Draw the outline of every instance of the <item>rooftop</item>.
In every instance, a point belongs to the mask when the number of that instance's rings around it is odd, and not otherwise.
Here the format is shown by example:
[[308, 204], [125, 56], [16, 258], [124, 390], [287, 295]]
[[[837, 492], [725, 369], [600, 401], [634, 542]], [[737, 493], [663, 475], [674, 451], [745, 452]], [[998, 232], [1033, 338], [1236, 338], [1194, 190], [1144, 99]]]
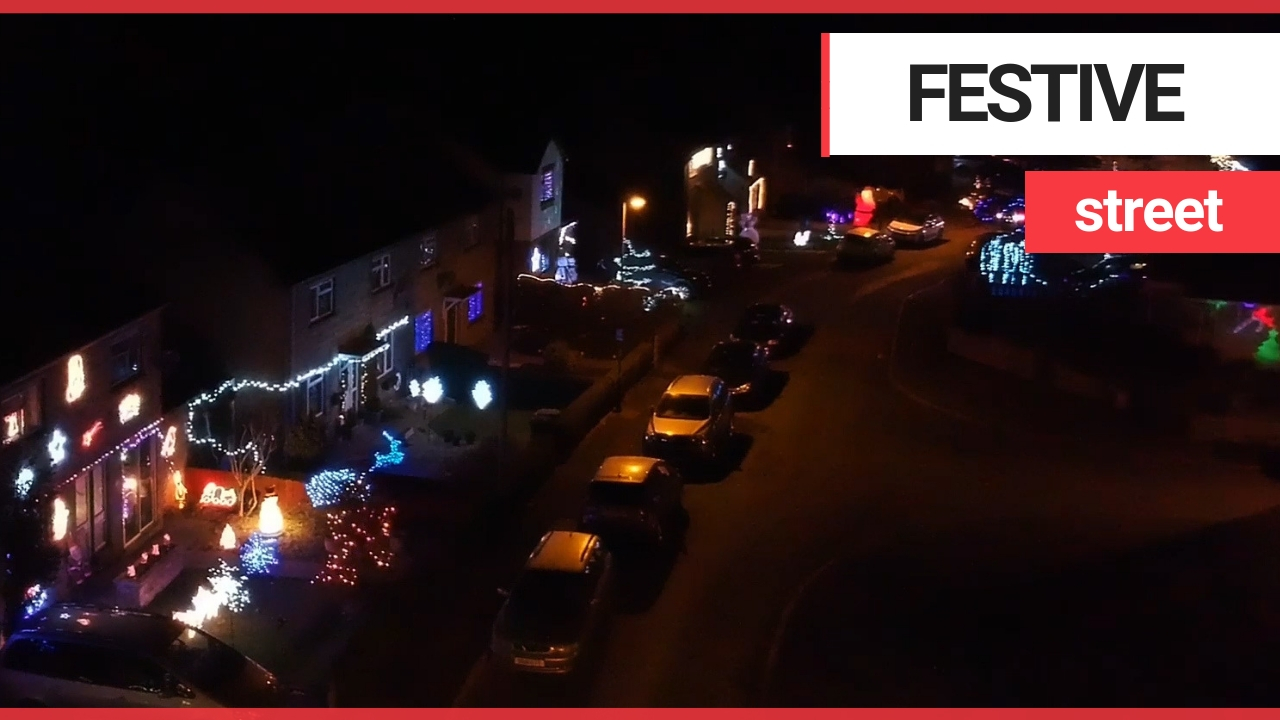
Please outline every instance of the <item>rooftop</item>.
[[666, 395], [707, 395], [711, 393], [712, 389], [718, 378], [710, 375], [684, 375], [676, 378], [667, 388]]
[[10, 259], [1, 281], [11, 304], [5, 317], [6, 349], [0, 356], [0, 385], [17, 380], [161, 307], [164, 299], [145, 288], [144, 270], [102, 250], [94, 242], [85, 242], [75, 247], [29, 239], [11, 242], [10, 249], [21, 254], [21, 260]]
[[613, 456], [605, 459], [594, 475], [592, 482], [625, 483], [642, 483], [654, 465], [659, 461], [653, 458], [638, 456]]
[[547, 533], [531, 555], [526, 565], [526, 569], [559, 572], [579, 573], [584, 570], [588, 558], [588, 554], [599, 539], [594, 534], [566, 531], [554, 531]]

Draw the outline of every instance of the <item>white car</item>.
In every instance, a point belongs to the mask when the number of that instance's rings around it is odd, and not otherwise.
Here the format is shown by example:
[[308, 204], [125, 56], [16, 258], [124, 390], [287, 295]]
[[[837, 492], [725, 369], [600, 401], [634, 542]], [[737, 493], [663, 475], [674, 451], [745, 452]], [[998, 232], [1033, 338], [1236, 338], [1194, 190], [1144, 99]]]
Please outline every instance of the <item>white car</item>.
[[199, 629], [189, 627], [171, 618], [139, 611], [56, 605], [30, 625], [15, 632], [0, 650], [0, 692], [7, 704], [23, 707], [70, 707], [237, 708], [284, 707], [292, 694], [281, 691], [274, 676], [245, 655]]

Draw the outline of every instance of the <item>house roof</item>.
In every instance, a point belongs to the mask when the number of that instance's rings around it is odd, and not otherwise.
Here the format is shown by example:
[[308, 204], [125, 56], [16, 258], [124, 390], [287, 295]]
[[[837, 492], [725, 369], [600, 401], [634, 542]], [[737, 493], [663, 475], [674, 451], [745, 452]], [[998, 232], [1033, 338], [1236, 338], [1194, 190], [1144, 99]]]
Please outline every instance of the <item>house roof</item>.
[[284, 283], [295, 283], [461, 216], [479, 211], [497, 193], [489, 167], [442, 132], [416, 126], [393, 116], [341, 118], [320, 129], [299, 135], [276, 149], [227, 201], [235, 237], [265, 260]]
[[124, 258], [105, 251], [111, 244], [86, 241], [74, 246], [32, 239], [11, 242], [9, 248], [21, 257], [8, 259], [3, 285], [8, 306], [3, 325], [7, 335], [5, 352], [0, 353], [0, 386], [15, 381], [161, 307], [164, 303], [159, 295], [148, 290], [145, 280], [146, 269], [131, 265]]

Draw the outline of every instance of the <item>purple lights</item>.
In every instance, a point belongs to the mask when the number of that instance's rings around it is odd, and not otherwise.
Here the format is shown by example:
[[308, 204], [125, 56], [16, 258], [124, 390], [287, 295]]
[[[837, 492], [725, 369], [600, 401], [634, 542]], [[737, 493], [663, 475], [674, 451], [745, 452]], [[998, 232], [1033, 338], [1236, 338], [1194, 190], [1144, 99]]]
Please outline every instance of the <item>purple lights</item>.
[[825, 213], [825, 218], [829, 223], [838, 224], [848, 224], [853, 222], [853, 213], [849, 212], [843, 212], [836, 210], [827, 210]]

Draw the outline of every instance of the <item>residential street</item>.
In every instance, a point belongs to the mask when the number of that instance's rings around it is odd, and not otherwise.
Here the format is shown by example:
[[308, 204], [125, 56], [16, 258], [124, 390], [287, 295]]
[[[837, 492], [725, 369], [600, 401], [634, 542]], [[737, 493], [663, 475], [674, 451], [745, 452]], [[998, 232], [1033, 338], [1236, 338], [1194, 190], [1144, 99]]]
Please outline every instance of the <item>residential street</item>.
[[[1008, 630], [1015, 616], [1056, 627], [1074, 617], [1061, 592], [1019, 596], [1023, 603], [1011, 608], [995, 601], [1008, 593], [997, 574], [1036, 568], [1046, 572], [1100, 553], [1110, 557], [1221, 522], [1265, 511], [1280, 501], [1280, 490], [1252, 472], [1172, 455], [1156, 466], [1146, 454], [1126, 458], [1116, 442], [1104, 453], [1052, 434], [1003, 430], [964, 421], [910, 398], [895, 386], [912, 382], [888, 371], [900, 309], [906, 297], [937, 282], [940, 270], [953, 265], [967, 239], [958, 230], [948, 246], [900, 254], [894, 265], [858, 274], [793, 268], [822, 262], [805, 253], [786, 260], [792, 279], [762, 293], [790, 305], [817, 330], [796, 357], [775, 364], [788, 379], [777, 400], [761, 411], [739, 414], [738, 429], [752, 439], [739, 469], [719, 482], [688, 487], [686, 499], [692, 518], [685, 551], [666, 577], [649, 577], [629, 586], [600, 668], [577, 684], [511, 677], [480, 662], [474, 667], [459, 704], [506, 706], [576, 703], [604, 706], [860, 705], [1032, 701], [1027, 677], [1009, 676], [1005, 695], [982, 694], [970, 678], [982, 673], [963, 659], [984, 649], [987, 634]], [[587, 477], [603, 456], [637, 451], [645, 409], [671, 376], [695, 368], [697, 359], [728, 327], [713, 323], [628, 397], [628, 411], [598, 427], [530, 508], [525, 547], [558, 518], [574, 516]], [[997, 596], [979, 595], [983, 614], [957, 596], [960, 580]], [[1116, 605], [1155, 601], [1139, 583], [1128, 583]], [[1076, 574], [1082, 590], [1108, 587], [1100, 575]], [[966, 672], [954, 674], [936, 654], [947, 654]], [[878, 644], [887, 631], [898, 640]]]

